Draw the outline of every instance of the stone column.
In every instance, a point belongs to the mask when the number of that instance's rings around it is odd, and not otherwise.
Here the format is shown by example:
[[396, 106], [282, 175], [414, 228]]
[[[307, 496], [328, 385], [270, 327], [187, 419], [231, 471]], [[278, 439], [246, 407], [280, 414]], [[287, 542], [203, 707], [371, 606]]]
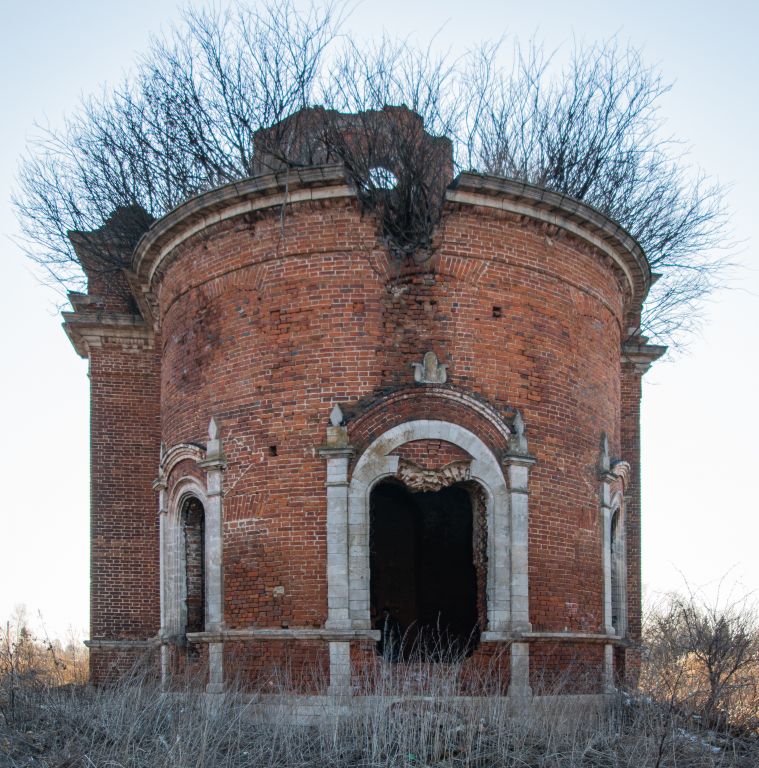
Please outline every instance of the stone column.
[[529, 455], [526, 437], [524, 433], [525, 429], [521, 414], [517, 411], [513, 420], [514, 433], [509, 442], [509, 450], [503, 460], [507, 473], [509, 487], [510, 523], [510, 553], [511, 569], [509, 586], [511, 597], [510, 603], [511, 613], [510, 627], [513, 632], [523, 632], [532, 630], [529, 618], [528, 550], [529, 524], [528, 496], [529, 492], [529, 470], [536, 460]]
[[609, 635], [615, 634], [612, 618], [612, 571], [611, 534], [611, 486], [616, 478], [612, 473], [607, 434], [602, 431], [598, 463], [598, 476], [600, 484], [600, 504], [602, 535], [602, 558], [604, 599], [603, 610], [604, 632]]
[[[529, 470], [536, 460], [529, 454], [525, 433], [525, 426], [520, 412], [516, 411], [512, 424], [513, 433], [509, 441], [509, 450], [503, 460], [508, 476], [510, 503], [510, 533], [511, 537], [510, 556], [511, 568], [509, 588], [511, 597], [510, 604], [511, 611], [510, 630], [517, 635], [531, 631], [532, 627], [529, 618], [529, 587], [528, 564], [529, 534]], [[509, 695], [517, 699], [532, 696], [529, 677], [529, 642], [513, 642], [511, 646], [511, 665]]]
[[510, 667], [510, 681], [507, 695], [509, 698], [518, 700], [531, 698], [532, 694], [532, 690], [530, 684], [530, 662], [529, 643], [523, 642], [515, 642], [511, 644]]
[[[347, 429], [344, 425], [344, 418], [339, 405], [335, 405], [330, 415], [330, 425], [327, 429], [327, 443], [319, 449], [319, 453], [326, 461], [327, 529], [327, 569], [328, 609], [326, 629], [351, 629], [349, 569], [348, 483], [348, 468], [354, 449], [349, 445]], [[350, 689], [350, 645], [346, 642], [330, 642], [330, 693], [338, 694]]]
[[169, 603], [168, 586], [169, 580], [167, 542], [169, 533], [168, 528], [168, 498], [166, 481], [162, 472], [153, 485], [153, 489], [158, 492], [159, 510], [159, 562], [160, 574], [159, 578], [160, 596], [160, 620], [159, 639], [161, 643], [160, 655], [161, 680], [163, 688], [167, 687], [170, 665], [170, 650], [168, 644], [168, 639], [171, 633], [168, 620], [168, 607]]
[[[222, 473], [226, 466], [217, 421], [212, 417], [209, 427], [205, 461], [200, 462], [200, 466], [206, 470], [207, 496], [207, 505], [205, 511], [205, 600], [206, 604], [205, 631], [214, 634], [220, 635], [224, 628], [223, 563], [223, 482]], [[209, 642], [209, 681], [206, 689], [208, 693], [222, 693], [224, 689], [223, 658], [223, 641]]]

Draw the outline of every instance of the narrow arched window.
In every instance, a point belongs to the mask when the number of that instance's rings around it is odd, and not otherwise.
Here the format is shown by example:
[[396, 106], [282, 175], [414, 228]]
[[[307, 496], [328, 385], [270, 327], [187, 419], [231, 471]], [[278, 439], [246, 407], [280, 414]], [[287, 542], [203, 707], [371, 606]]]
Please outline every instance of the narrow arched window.
[[613, 513], [610, 529], [611, 577], [612, 625], [618, 634], [624, 633], [625, 627], [625, 564], [624, 539], [621, 513], [619, 506]]
[[184, 503], [181, 516], [184, 548], [185, 633], [202, 632], [205, 627], [205, 581], [204, 510], [202, 505], [198, 499], [191, 497]]

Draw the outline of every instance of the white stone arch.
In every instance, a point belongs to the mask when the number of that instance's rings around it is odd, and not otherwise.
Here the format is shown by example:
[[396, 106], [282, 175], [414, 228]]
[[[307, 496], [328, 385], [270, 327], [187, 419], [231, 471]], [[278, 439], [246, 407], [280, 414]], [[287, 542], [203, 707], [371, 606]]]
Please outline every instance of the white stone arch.
[[[202, 504], [205, 516], [208, 506], [208, 501], [205, 486], [194, 476], [185, 476], [178, 479], [172, 486], [167, 503], [165, 524], [161, 544], [161, 562], [162, 604], [163, 610], [162, 625], [165, 633], [172, 637], [184, 634], [187, 621], [186, 610], [185, 545], [182, 521], [182, 509], [187, 501], [194, 497]], [[208, 547], [206, 541], [204, 569], [208, 574]], [[206, 593], [203, 598], [207, 613], [208, 599], [208, 581], [206, 578]]]
[[188, 460], [192, 461], [197, 464], [205, 458], [205, 451], [199, 446], [192, 443], [180, 443], [171, 447], [162, 454], [159, 469], [160, 475], [165, 478], [169, 478], [173, 470], [181, 461]]
[[626, 539], [626, 525], [623, 492], [617, 491], [612, 497], [610, 504], [610, 567], [612, 614], [612, 619], [611, 623], [617, 635], [624, 636], [627, 630], [627, 562]]
[[[487, 631], [508, 631], [512, 617], [512, 524], [509, 492], [503, 472], [495, 456], [482, 440], [469, 430], [451, 422], [436, 420], [415, 420], [395, 426], [376, 439], [362, 454], [357, 462], [348, 485], [348, 510], [347, 563], [335, 563], [329, 580], [346, 570], [347, 584], [335, 594], [330, 590], [330, 615], [334, 627], [338, 622], [354, 629], [370, 630], [369, 561], [369, 500], [372, 489], [383, 479], [397, 474], [399, 457], [388, 455], [405, 443], [424, 439], [442, 440], [457, 445], [472, 456], [470, 479], [483, 487], [486, 497], [487, 545]], [[343, 600], [332, 601], [344, 594], [347, 599], [347, 611], [342, 611]]]

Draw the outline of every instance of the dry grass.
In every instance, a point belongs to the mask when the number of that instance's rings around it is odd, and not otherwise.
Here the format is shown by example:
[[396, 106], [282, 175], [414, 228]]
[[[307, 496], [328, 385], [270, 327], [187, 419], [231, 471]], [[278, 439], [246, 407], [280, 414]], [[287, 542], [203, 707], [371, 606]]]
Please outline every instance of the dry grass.
[[236, 768], [260, 766], [311, 768], [437, 767], [500, 768], [567, 768], [596, 766], [606, 768], [711, 768], [733, 766], [755, 768], [759, 763], [759, 745], [756, 740], [722, 739], [680, 720], [672, 707], [620, 695], [602, 712], [583, 707], [572, 697], [554, 699], [540, 706], [517, 706], [498, 695], [460, 697], [452, 694], [459, 687], [461, 668], [456, 664], [432, 665], [397, 664], [380, 680], [376, 696], [356, 696], [309, 725], [293, 725], [292, 699], [286, 696], [233, 691], [223, 697], [210, 697], [189, 683], [180, 694], [163, 694], [149, 671], [138, 671], [115, 687], [97, 689], [80, 685], [19, 687], [12, 712], [5, 697], [0, 718], [0, 766], [12, 768], [31, 767], [185, 768], [205, 766]]

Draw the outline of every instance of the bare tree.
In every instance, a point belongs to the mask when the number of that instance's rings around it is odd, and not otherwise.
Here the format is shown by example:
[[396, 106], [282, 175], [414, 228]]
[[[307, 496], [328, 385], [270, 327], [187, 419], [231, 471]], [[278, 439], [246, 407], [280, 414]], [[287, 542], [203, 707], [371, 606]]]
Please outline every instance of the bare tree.
[[[120, 273], [127, 255], [151, 221], [197, 193], [251, 174], [254, 131], [279, 121], [311, 103], [325, 48], [335, 38], [338, 20], [330, 4], [299, 16], [290, 0], [266, 3], [259, 11], [239, 5], [226, 11], [186, 11], [183, 24], [166, 39], [155, 39], [133, 74], [120, 85], [84, 100], [60, 131], [42, 130], [19, 168], [19, 191], [13, 200], [20, 216], [30, 256], [44, 267], [50, 277], [67, 288], [83, 287], [82, 265], [91, 274], [98, 267], [105, 277]], [[72, 245], [69, 233], [98, 231], [108, 222], [107, 232], [92, 244], [101, 264], [81, 265]]]
[[[442, 143], [452, 142], [456, 168], [526, 180], [581, 199], [618, 221], [640, 242], [660, 279], [650, 295], [641, 330], [671, 344], [692, 323], [699, 300], [720, 281], [722, 263], [714, 254], [724, 240], [723, 189], [690, 166], [681, 145], [663, 136], [657, 105], [668, 88], [657, 71], [645, 66], [637, 52], [612, 42], [576, 50], [562, 70], [537, 46], [513, 47], [511, 68], [502, 68], [503, 45], [485, 44], [458, 59], [414, 44], [385, 37], [367, 46], [341, 36], [345, 5], [314, 6], [302, 15], [287, 1], [222, 11], [189, 11], [170, 37], [155, 40], [126, 82], [84, 101], [60, 131], [43, 131], [21, 164], [16, 199], [29, 255], [67, 288], [82, 285], [81, 265], [71, 245], [70, 232], [94, 232], [111, 222], [95, 243], [102, 274], [117, 275], [133, 245], [151, 221], [197, 193], [256, 172], [320, 162], [343, 162], [365, 209], [377, 214], [380, 235], [397, 254], [425, 259], [444, 209], [443, 198], [452, 170], [443, 160]], [[384, 109], [405, 106], [423, 118], [391, 121], [381, 117]], [[303, 120], [321, 123], [308, 146], [296, 140]], [[441, 138], [438, 145], [422, 141], [423, 128]], [[352, 114], [350, 139], [342, 127]]]
[[646, 66], [637, 50], [621, 48], [613, 41], [587, 48], [575, 48], [566, 67], [557, 71], [539, 46], [514, 47], [511, 71], [497, 69], [498, 45], [482, 46], [469, 63], [466, 101], [477, 105], [466, 117], [466, 162], [476, 169], [529, 181], [587, 202], [623, 225], [640, 243], [652, 267], [662, 278], [653, 290], [643, 317], [643, 331], [670, 341], [693, 322], [698, 301], [716, 285], [725, 261], [715, 257], [715, 250], [725, 247], [724, 189], [690, 166], [682, 144], [663, 136], [658, 104], [669, 88], [658, 71]]
[[755, 609], [746, 596], [724, 602], [717, 599], [710, 601], [697, 592], [690, 591], [687, 596], [671, 594], [646, 618], [644, 634], [647, 648], [643, 687], [657, 696], [676, 703], [682, 712], [698, 716], [706, 727], [723, 730], [729, 727], [740, 727], [752, 732], [757, 726], [757, 707], [759, 703], [759, 620]]

